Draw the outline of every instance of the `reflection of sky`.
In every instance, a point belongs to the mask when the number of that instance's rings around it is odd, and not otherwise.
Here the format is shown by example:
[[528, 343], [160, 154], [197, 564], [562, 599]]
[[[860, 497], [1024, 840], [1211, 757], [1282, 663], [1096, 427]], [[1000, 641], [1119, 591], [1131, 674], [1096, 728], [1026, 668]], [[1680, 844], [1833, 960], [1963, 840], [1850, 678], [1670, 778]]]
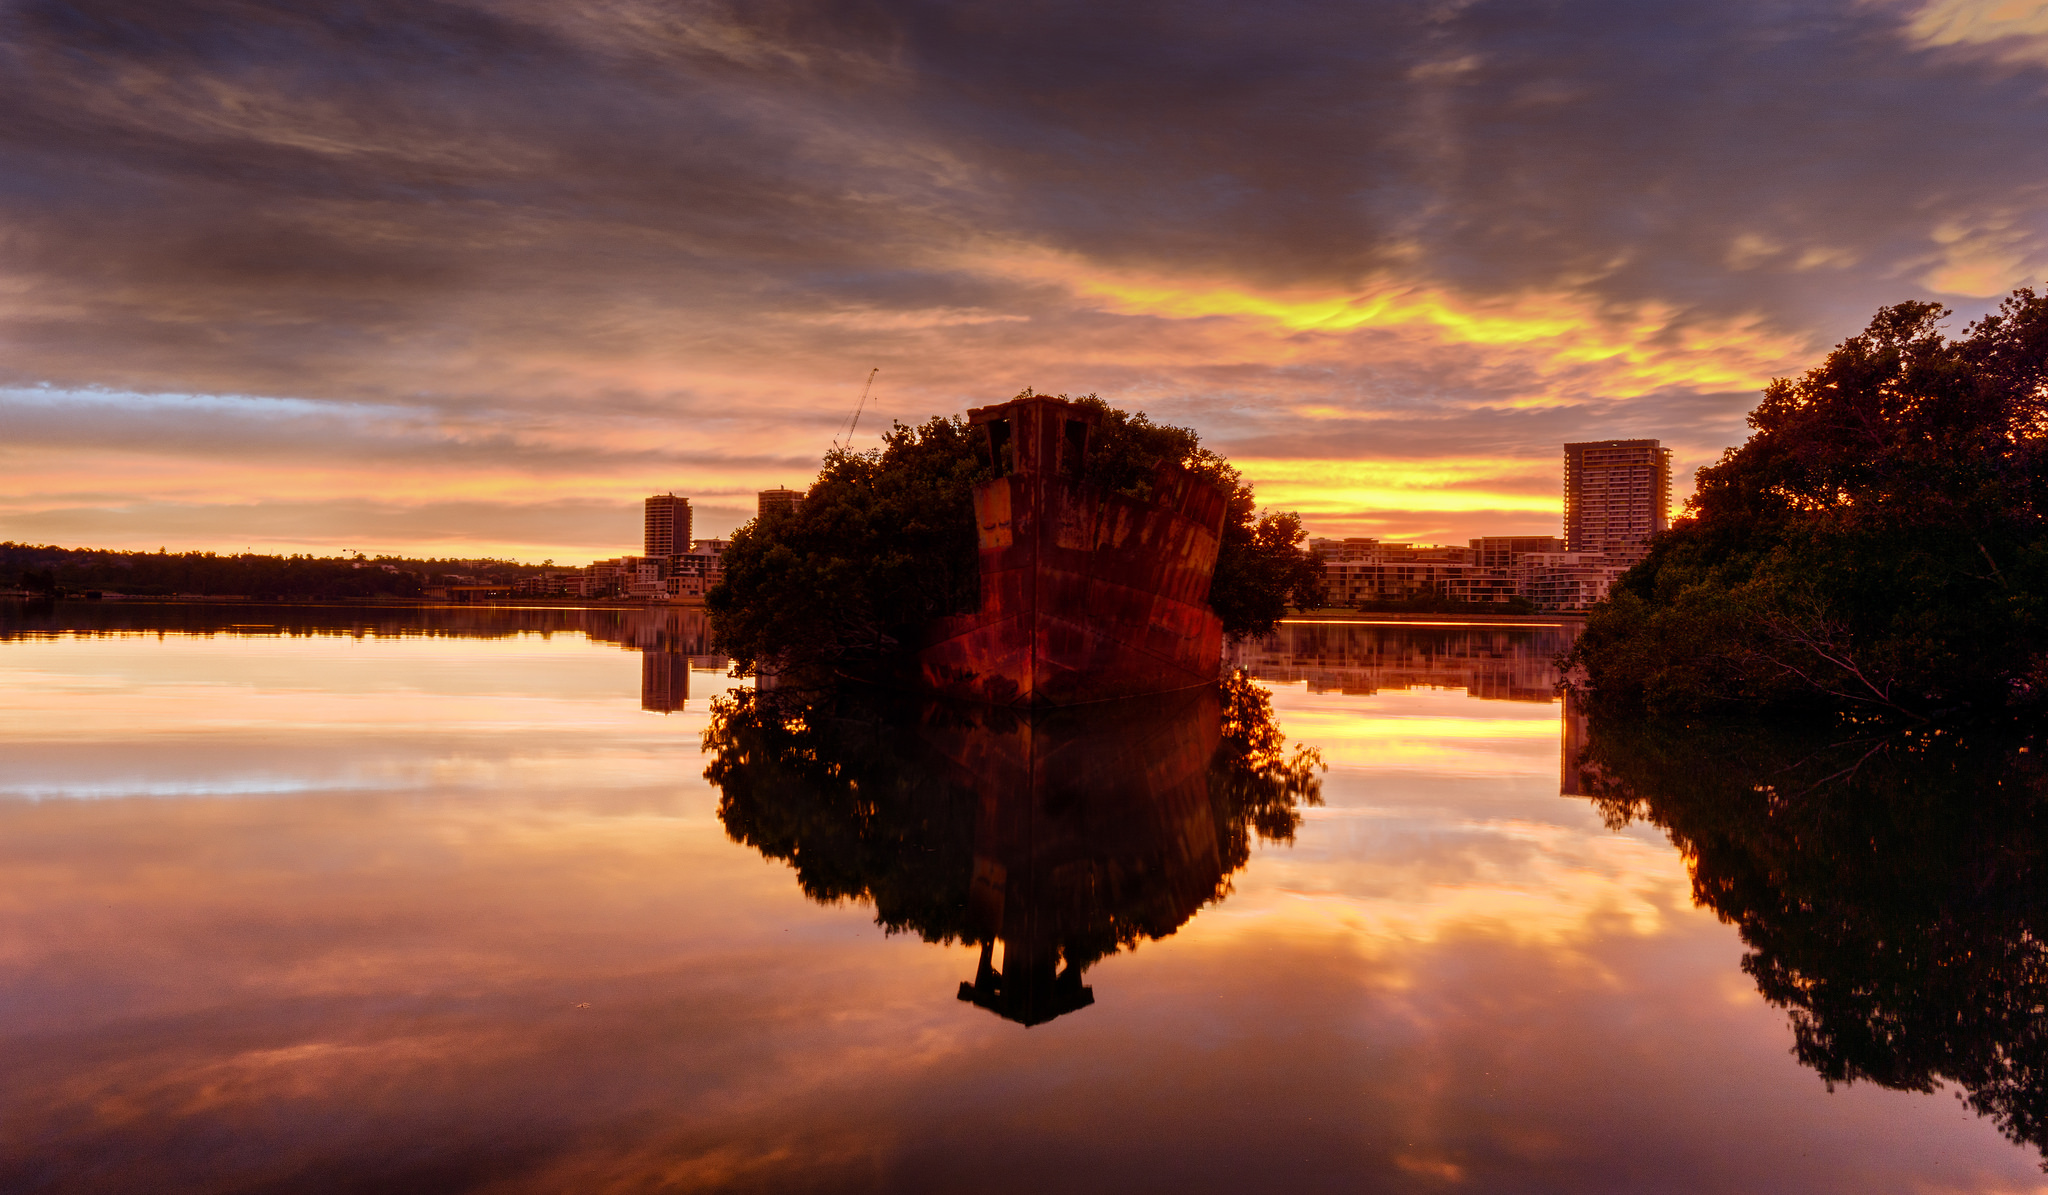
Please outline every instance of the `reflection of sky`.
[[1293, 845], [1261, 848], [1228, 897], [1168, 937], [1091, 969], [1096, 1006], [1028, 1031], [953, 1000], [973, 953], [882, 934], [864, 907], [811, 905], [784, 867], [726, 841], [701, 772], [702, 696], [668, 719], [641, 713], [636, 657], [564, 636], [508, 639], [77, 639], [0, 644], [0, 1145], [0, 1189], [328, 1190], [348, 1177], [383, 1190], [578, 1190], [822, 1186], [836, 1189], [2039, 1190], [2035, 1161], [1946, 1098], [1854, 1087], [1829, 1094], [1789, 1057], [1790, 1032], [1738, 971], [1735, 933], [1691, 905], [1682, 861], [1654, 834], [1609, 835], [1583, 802], [1556, 796], [1558, 707], [1423, 689], [1361, 697], [1276, 687], [1282, 726], [1328, 756], [1325, 797]]

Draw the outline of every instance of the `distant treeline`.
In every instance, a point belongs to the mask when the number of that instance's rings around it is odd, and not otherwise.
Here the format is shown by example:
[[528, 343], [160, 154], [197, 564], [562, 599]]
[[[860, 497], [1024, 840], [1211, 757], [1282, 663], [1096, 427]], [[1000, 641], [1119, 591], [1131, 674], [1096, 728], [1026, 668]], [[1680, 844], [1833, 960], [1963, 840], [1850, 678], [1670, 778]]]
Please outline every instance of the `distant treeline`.
[[498, 560], [419, 560], [396, 557], [222, 554], [210, 552], [128, 552], [22, 544], [0, 541], [0, 589], [53, 595], [110, 592], [139, 596], [238, 596], [260, 599], [416, 598], [430, 585], [452, 583], [507, 584], [545, 567]]

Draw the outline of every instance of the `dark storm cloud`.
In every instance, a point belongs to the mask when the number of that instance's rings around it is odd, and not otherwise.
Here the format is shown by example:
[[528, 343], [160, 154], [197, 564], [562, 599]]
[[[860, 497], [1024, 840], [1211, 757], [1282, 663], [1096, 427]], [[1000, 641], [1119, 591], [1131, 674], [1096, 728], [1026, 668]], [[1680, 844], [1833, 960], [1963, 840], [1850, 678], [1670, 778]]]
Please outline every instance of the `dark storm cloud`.
[[[126, 329], [124, 313], [162, 324], [165, 306], [209, 317], [185, 336], [240, 338], [226, 310], [253, 301], [320, 322], [316, 335], [390, 337], [382, 323], [491, 282], [616, 302], [623, 290], [687, 309], [710, 295], [796, 305], [830, 299], [919, 307], [972, 287], [909, 261], [930, 242], [991, 233], [1064, 248], [1097, 262], [1212, 266], [1255, 281], [1344, 283], [1394, 267], [1480, 292], [1569, 284], [1611, 298], [1658, 297], [1731, 308], [1805, 302], [1849, 276], [1893, 280], [1925, 255], [1934, 219], [2032, 197], [2047, 180], [2041, 75], [1908, 46], [1898, 10], [1879, 5], [1738, 3], [1677, 9], [1628, 3], [979, 5], [887, 4], [472, 6], [444, 3], [100, 3], [21, 3], [8, 10], [5, 141], [10, 255], [33, 279], [97, 297], [80, 336]], [[1813, 248], [1834, 264], [1815, 285], [1793, 266]]]
[[[870, 365], [882, 364], [894, 415], [954, 411], [1029, 384], [1134, 402], [1204, 429], [1232, 452], [1410, 457], [1491, 451], [1523, 456], [1560, 438], [1659, 433], [1699, 460], [1735, 439], [1755, 385], [1803, 364], [1885, 302], [1936, 292], [1972, 313], [2003, 288], [2048, 275], [2048, 58], [2011, 39], [1931, 45], [1909, 2], [1749, 0], [1706, 6], [1525, 2], [1059, 4], [524, 2], [21, 0], [0, 11], [0, 383], [420, 405], [462, 420], [506, 420], [499, 464], [527, 468], [530, 421], [573, 410], [596, 430], [590, 457], [685, 459], [682, 448], [607, 441], [637, 419], [687, 426], [694, 458], [813, 459]], [[70, 452], [99, 426], [88, 403], [70, 426], [15, 451]], [[1342, 304], [1392, 295], [1394, 314], [1357, 314]], [[1304, 423], [1304, 406], [1337, 408], [1342, 418]], [[322, 415], [296, 433], [317, 445]]]

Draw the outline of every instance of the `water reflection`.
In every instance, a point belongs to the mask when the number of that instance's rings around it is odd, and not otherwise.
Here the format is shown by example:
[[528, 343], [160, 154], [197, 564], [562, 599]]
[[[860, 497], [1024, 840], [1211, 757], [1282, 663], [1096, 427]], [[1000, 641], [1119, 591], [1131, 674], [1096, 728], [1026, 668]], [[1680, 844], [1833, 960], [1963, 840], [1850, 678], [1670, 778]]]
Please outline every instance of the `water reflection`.
[[1106, 955], [1171, 934], [1203, 907], [1229, 893], [1229, 876], [1248, 862], [1252, 837], [1291, 842], [1304, 805], [1320, 804], [1319, 755], [1305, 747], [1288, 754], [1265, 692], [1238, 673], [1216, 689], [1042, 712], [892, 700], [869, 693], [735, 692], [716, 700], [704, 743], [713, 756], [705, 776], [720, 788], [719, 817], [733, 839], [792, 865], [802, 890], [819, 902], [871, 901], [886, 930], [982, 947], [975, 976], [959, 985], [959, 998], [1029, 1027], [1087, 1006], [1095, 999], [1081, 974]]
[[474, 638], [489, 639], [570, 633], [633, 650], [670, 652], [688, 656], [696, 667], [720, 667], [725, 659], [710, 648], [707, 618], [701, 607], [669, 606], [575, 608], [459, 606], [411, 606], [47, 601], [27, 602], [0, 601], [0, 641], [60, 636], [145, 635], [294, 637], [307, 636]]
[[[699, 737], [725, 679], [697, 672], [686, 711], [643, 715], [646, 649], [690, 653], [689, 611], [156, 609], [157, 619], [79, 602], [81, 635], [32, 626], [0, 654], [0, 1191], [542, 1192], [651, 1190], [1702, 1191], [2031, 1191], [2036, 1158], [1957, 1103], [1856, 1084], [1831, 1095], [1785, 1052], [1794, 1035], [1739, 969], [1737, 931], [1686, 899], [1692, 877], [1659, 831], [1607, 832], [1591, 802], [1556, 797], [1558, 706], [1489, 699], [1488, 655], [1548, 666], [1540, 631], [1375, 626], [1309, 636], [1265, 661], [1276, 671], [1382, 661], [1371, 697], [1273, 684], [1276, 716], [1331, 758], [1317, 810], [1260, 790], [1219, 791], [1218, 768], [1175, 782], [1176, 744], [1256, 743], [1243, 727], [1150, 732], [1113, 721], [1069, 728], [1108, 759], [1073, 809], [1015, 781], [986, 823], [979, 788], [920, 805], [979, 751], [1057, 762], [1057, 731], [896, 721], [849, 701], [727, 731], [756, 737], [729, 761], [758, 792], [705, 785]], [[976, 985], [980, 944], [1030, 1017], [1059, 1007], [1044, 978], [1050, 940], [1054, 979], [1094, 951], [1145, 947], [1078, 970], [1096, 1003], [1028, 1033], [954, 995]], [[979, 860], [1003, 866], [1000, 920], [975, 898]], [[1149, 751], [1162, 777], [1112, 789]], [[2029, 1050], [2016, 990], [2008, 1038]], [[919, 940], [952, 924], [954, 949]]]
[[1742, 965], [1766, 1000], [1790, 1011], [1797, 1058], [1833, 1085], [1861, 1081], [1923, 1093], [1951, 1081], [2011, 1139], [2048, 1151], [2048, 780], [2037, 736], [1936, 730], [1881, 733], [1853, 726], [1816, 729], [1751, 723], [1662, 725], [1579, 720], [1587, 732], [1566, 773], [1617, 828], [1639, 818], [1664, 828], [1689, 862], [1695, 899], [1738, 927], [1748, 951]]
[[340, 636], [359, 638], [417, 637], [499, 639], [528, 635], [574, 634], [642, 653], [641, 708], [669, 714], [687, 708], [692, 670], [725, 670], [729, 659], [711, 648], [707, 618], [702, 608], [677, 606], [579, 608], [456, 606], [331, 606], [240, 603], [47, 602], [0, 602], [0, 640], [79, 636], [152, 635], [266, 637]]
[[1505, 625], [1444, 625], [1305, 621], [1282, 623], [1272, 635], [1231, 648], [1231, 662], [1260, 679], [1280, 683], [1305, 682], [1309, 691], [1363, 695], [1425, 687], [1462, 689], [1481, 699], [1551, 703], [1557, 700], [1556, 657], [1570, 645], [1575, 627], [1561, 624]]

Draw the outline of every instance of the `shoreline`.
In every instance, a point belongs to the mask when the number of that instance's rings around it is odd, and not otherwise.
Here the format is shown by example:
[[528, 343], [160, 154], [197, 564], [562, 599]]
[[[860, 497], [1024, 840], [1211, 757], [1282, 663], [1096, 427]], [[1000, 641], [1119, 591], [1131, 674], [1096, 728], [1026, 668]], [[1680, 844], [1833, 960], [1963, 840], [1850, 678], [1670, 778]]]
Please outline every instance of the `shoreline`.
[[[238, 595], [131, 595], [108, 593], [93, 599], [81, 593], [50, 597], [0, 593], [0, 602], [43, 603], [66, 602], [129, 605], [231, 605], [363, 609], [430, 609], [703, 610], [703, 601], [652, 601], [629, 599], [497, 598], [471, 602], [408, 598], [260, 598]], [[1346, 610], [1320, 610], [1289, 613], [1280, 622], [1367, 625], [1412, 625], [1538, 627], [1582, 624], [1587, 618], [1583, 611], [1521, 614], [1385, 612]]]
[[1558, 627], [1582, 624], [1587, 620], [1584, 612], [1563, 612], [1520, 614], [1374, 612], [1360, 611], [1313, 611], [1286, 615], [1280, 621], [1284, 623], [1320, 623], [1363, 625], [1410, 625], [1544, 627]]
[[63, 602], [108, 605], [233, 605], [348, 608], [355, 609], [467, 609], [490, 608], [519, 609], [704, 609], [702, 601], [653, 602], [629, 599], [614, 599], [502, 598], [468, 602], [442, 599], [329, 597], [321, 598], [256, 597], [241, 595], [133, 595], [105, 593], [96, 598], [80, 593], [52, 596], [0, 593], [0, 602], [51, 603]]

